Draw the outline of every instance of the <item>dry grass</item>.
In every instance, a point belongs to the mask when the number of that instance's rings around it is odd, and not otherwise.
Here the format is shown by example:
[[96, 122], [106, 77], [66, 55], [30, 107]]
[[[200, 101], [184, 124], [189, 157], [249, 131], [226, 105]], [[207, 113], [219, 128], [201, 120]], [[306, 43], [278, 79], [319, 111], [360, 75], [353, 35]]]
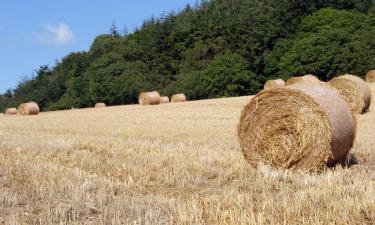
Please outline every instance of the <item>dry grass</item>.
[[319, 175], [299, 174], [273, 170], [265, 165], [253, 170], [243, 158], [236, 136], [236, 128], [242, 108], [248, 103], [250, 97], [241, 97], [145, 107], [135, 106], [107, 107], [102, 110], [89, 109], [44, 113], [34, 117], [6, 117], [0, 114], [0, 224], [375, 224], [375, 218], [375, 111], [359, 116], [358, 136], [353, 151], [361, 164], [348, 169], [338, 168], [334, 171], [327, 171]]

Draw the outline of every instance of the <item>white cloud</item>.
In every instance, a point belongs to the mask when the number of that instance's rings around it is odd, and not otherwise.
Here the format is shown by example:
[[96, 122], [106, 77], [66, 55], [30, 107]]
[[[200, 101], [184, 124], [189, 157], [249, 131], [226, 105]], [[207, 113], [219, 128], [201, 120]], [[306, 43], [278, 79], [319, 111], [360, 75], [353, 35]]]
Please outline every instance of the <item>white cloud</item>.
[[37, 36], [37, 40], [42, 44], [57, 46], [62, 46], [66, 45], [70, 43], [74, 40], [74, 34], [73, 32], [67, 24], [63, 23], [59, 23], [58, 25], [54, 26], [50, 24], [45, 25], [44, 30], [40, 33]]

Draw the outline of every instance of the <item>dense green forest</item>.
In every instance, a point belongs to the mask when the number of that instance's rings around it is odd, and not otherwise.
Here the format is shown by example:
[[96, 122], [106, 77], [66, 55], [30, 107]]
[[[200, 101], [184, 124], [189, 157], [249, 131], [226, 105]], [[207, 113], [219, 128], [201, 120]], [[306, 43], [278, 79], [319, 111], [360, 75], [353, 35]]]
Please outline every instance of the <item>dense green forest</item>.
[[351, 73], [363, 76], [367, 70], [375, 68], [375, 9], [371, 0], [205, 0], [194, 6], [188, 6], [180, 12], [163, 15], [157, 18], [150, 18], [132, 33], [119, 32], [114, 24], [107, 34], [97, 36], [88, 51], [71, 53], [52, 66], [42, 66], [28, 77], [22, 80], [14, 90], [10, 90], [0, 96], [0, 110], [31, 100], [38, 102], [43, 111], [93, 106], [97, 102], [104, 102], [110, 105], [137, 103], [139, 92], [157, 90], [164, 96], [183, 91], [190, 100], [228, 96], [248, 95], [256, 93], [267, 79], [278, 77], [286, 79], [291, 76], [312, 73], [325, 80], [344, 73]]

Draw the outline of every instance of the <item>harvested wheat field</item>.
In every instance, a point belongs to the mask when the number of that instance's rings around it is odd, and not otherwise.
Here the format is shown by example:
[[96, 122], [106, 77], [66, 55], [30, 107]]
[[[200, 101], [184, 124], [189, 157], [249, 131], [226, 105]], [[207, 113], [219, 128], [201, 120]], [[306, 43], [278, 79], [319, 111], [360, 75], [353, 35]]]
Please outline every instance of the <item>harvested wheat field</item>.
[[287, 172], [261, 165], [256, 169], [251, 167], [242, 154], [237, 137], [237, 127], [242, 109], [250, 101], [250, 97], [240, 97], [143, 107], [139, 105], [131, 106], [108, 107], [101, 110], [89, 109], [43, 113], [36, 117], [7, 117], [0, 114], [0, 224], [290, 224], [375, 224], [375, 109], [373, 103], [369, 112], [358, 116], [357, 136], [352, 152], [361, 164], [347, 168], [338, 168], [316, 174]]

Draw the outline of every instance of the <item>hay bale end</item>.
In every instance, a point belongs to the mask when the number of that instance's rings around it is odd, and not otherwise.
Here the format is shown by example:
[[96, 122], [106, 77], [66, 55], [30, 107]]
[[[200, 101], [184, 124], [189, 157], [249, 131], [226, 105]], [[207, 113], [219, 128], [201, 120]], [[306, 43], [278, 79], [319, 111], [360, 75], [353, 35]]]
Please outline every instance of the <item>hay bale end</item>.
[[358, 77], [350, 74], [347, 74], [334, 78], [327, 83], [336, 89], [348, 103], [354, 112], [359, 113], [364, 113], [369, 109], [371, 101], [371, 91], [369, 87], [365, 81]]

